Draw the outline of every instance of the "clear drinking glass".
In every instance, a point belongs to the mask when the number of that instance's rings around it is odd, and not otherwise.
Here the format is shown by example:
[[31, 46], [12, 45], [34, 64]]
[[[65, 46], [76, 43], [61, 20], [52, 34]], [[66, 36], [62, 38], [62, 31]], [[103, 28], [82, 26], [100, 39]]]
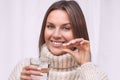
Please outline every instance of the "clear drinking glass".
[[30, 61], [30, 65], [33, 65], [38, 66], [38, 67], [43, 74], [43, 76], [39, 76], [31, 75], [33, 79], [34, 78], [36, 80], [49, 80], [48, 73], [49, 75], [49, 62], [45, 60], [47, 59], [45, 59], [35, 58], [31, 58]]

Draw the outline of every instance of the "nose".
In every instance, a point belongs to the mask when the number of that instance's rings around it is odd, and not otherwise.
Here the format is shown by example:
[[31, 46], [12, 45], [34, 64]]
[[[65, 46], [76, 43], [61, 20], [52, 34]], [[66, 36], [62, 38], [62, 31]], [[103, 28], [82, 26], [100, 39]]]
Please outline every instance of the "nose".
[[59, 29], [55, 29], [55, 31], [53, 33], [53, 38], [56, 39], [60, 39], [62, 35]]

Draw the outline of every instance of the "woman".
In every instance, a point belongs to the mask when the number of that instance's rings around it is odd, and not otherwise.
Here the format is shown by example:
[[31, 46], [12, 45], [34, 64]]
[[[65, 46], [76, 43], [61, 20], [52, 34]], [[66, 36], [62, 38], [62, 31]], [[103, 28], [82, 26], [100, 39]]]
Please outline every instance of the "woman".
[[[86, 24], [83, 13], [77, 2], [73, 0], [69, 1], [62, 0], [54, 3], [53, 3], [47, 11], [44, 18], [43, 22], [40, 36], [39, 43], [40, 58], [45, 58], [50, 64], [49, 69], [50, 67], [49, 74], [49, 79], [52, 80], [108, 80], [107, 77], [104, 72], [103, 72], [96, 66], [92, 63], [91, 62], [90, 44], [87, 29]], [[30, 60], [28, 59], [26, 60], [25, 60], [19, 64], [17, 66], [11, 75], [9, 79], [10, 80], [32, 80], [31, 74], [32, 75], [42, 76], [42, 72], [35, 66], [29, 64]]]

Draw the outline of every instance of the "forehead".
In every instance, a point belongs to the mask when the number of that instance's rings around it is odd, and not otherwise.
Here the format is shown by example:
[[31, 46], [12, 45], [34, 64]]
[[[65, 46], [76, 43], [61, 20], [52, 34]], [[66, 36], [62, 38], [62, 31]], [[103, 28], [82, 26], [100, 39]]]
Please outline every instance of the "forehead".
[[66, 11], [62, 10], [54, 10], [50, 12], [47, 18], [47, 21], [51, 21], [55, 22], [53, 21], [58, 22], [56, 21], [63, 22], [61, 21], [66, 22], [70, 22], [69, 17]]

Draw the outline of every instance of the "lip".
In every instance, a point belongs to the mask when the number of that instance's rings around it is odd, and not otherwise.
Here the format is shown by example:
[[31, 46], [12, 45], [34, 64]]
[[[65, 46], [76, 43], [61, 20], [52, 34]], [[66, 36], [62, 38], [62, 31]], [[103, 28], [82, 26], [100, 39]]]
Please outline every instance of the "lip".
[[51, 40], [50, 42], [53, 47], [59, 48], [63, 45], [64, 41], [57, 41]]

